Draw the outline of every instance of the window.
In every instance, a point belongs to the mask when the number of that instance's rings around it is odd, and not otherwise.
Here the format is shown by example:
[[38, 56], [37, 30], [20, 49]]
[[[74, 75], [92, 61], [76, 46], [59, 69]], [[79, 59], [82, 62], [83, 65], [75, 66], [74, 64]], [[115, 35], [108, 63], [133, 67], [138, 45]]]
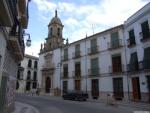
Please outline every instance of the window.
[[58, 28], [57, 31], [57, 35], [60, 36], [60, 28]]
[[134, 29], [133, 29], [128, 32], [129, 34], [129, 45], [131, 45], [135, 44], [135, 40]]
[[95, 59], [91, 59], [91, 74], [94, 75], [99, 74], [99, 67], [98, 62], [98, 58], [93, 58]]
[[75, 76], [81, 76], [81, 67], [80, 64], [81, 66], [80, 62], [76, 62], [75, 65]]
[[27, 73], [27, 80], [30, 80], [31, 76], [31, 72], [29, 70]]
[[91, 53], [96, 53], [97, 51], [97, 39], [95, 38], [96, 39], [92, 39], [91, 42]]
[[145, 39], [150, 38], [150, 32], [149, 27], [148, 20], [146, 21], [141, 24], [142, 32], [142, 39]]
[[38, 72], [34, 71], [33, 79], [33, 83], [32, 87], [33, 89], [37, 88], [37, 73]]
[[144, 69], [150, 69], [150, 47], [144, 49], [144, 53], [143, 66]]
[[80, 44], [77, 44], [75, 47], [75, 57], [81, 56], [80, 55]]
[[34, 68], [37, 69], [37, 61], [34, 61]]
[[2, 56], [0, 54], [0, 68], [1, 66], [1, 62]]
[[20, 72], [18, 68], [17, 79], [20, 79]]
[[121, 56], [120, 54], [114, 54], [116, 55], [112, 55], [112, 65], [111, 72], [115, 72], [113, 73], [117, 72], [121, 72], [122, 70]]
[[28, 61], [28, 67], [30, 67], [31, 69], [32, 65], [32, 60], [30, 58]]
[[68, 77], [68, 64], [64, 64], [63, 67], [63, 75], [64, 77]]
[[138, 63], [137, 52], [135, 52], [131, 54], [130, 62], [129, 67], [129, 71], [134, 71], [138, 70]]
[[64, 60], [67, 60], [68, 58], [68, 48], [64, 49]]
[[52, 31], [53, 33], [53, 29], [51, 28], [50, 28], [50, 36], [54, 35], [53, 34]]
[[38, 72], [34, 71], [33, 80], [36, 81], [37, 79], [37, 73]]
[[118, 32], [114, 32], [112, 33], [111, 34], [111, 48], [115, 48], [119, 46], [119, 36]]

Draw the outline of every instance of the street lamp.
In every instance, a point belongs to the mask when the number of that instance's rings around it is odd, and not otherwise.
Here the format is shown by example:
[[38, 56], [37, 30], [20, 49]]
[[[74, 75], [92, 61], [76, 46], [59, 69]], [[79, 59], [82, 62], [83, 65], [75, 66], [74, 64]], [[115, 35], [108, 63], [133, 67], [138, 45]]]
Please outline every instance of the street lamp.
[[31, 46], [31, 43], [30, 34], [26, 33], [22, 34], [25, 36], [28, 36], [28, 39], [26, 41], [26, 46], [29, 47]]

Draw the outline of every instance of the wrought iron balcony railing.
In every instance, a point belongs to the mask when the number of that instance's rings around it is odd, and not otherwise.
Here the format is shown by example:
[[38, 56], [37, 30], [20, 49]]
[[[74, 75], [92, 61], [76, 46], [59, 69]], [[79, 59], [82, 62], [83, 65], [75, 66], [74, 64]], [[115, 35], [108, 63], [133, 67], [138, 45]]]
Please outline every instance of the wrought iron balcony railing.
[[92, 48], [88, 48], [88, 53], [89, 55], [96, 54], [99, 52], [99, 46], [95, 45], [95, 46], [90, 47]]
[[109, 73], [121, 73], [125, 71], [124, 69], [124, 65], [122, 64], [123, 65], [110, 66], [109, 67]]
[[108, 43], [108, 49], [115, 49], [119, 48], [123, 46], [122, 41], [122, 39], [118, 39], [118, 40], [111, 42]]
[[96, 77], [100, 75], [100, 69], [98, 68], [94, 68], [92, 69], [88, 69], [88, 73], [89, 77]]
[[72, 74], [73, 78], [76, 79], [81, 79], [81, 70], [77, 70], [79, 71], [73, 71]]
[[81, 51], [76, 51], [72, 54], [73, 58], [72, 56], [73, 59], [78, 58], [82, 57], [81, 56]]

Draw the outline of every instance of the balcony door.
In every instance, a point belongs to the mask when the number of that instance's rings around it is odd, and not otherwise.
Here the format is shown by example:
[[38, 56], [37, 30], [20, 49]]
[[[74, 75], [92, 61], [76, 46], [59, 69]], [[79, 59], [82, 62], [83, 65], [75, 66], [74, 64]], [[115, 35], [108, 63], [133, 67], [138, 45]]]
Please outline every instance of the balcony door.
[[76, 62], [78, 63], [75, 63], [75, 76], [81, 76], [81, 67], [80, 62]]
[[112, 71], [115, 72], [121, 72], [122, 70], [121, 56], [119, 55], [115, 55], [117, 56], [112, 56]]
[[119, 37], [118, 32], [115, 32], [111, 34], [111, 48], [115, 48], [119, 46]]

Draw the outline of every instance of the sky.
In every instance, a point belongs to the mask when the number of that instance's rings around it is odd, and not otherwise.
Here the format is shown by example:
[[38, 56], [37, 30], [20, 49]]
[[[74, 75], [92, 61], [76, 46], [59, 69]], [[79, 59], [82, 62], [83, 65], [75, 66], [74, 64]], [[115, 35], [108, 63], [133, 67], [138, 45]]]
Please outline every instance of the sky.
[[76, 41], [80, 39], [85, 38], [86, 34], [89, 36], [107, 29], [124, 23], [124, 21], [141, 8], [149, 2], [149, 0], [31, 0], [30, 4], [29, 5], [29, 18], [28, 29], [26, 29], [26, 32], [30, 34], [32, 42], [32, 43], [31, 47], [26, 47], [25, 52], [27, 54], [38, 56], [39, 50], [40, 52], [41, 43], [44, 43], [46, 38], [48, 34], [48, 25], [51, 20], [55, 15], [55, 10], [57, 10], [58, 14], [58, 16], [61, 20], [64, 26], [63, 32], [63, 36], [65, 39], [69, 38], [69, 43]]

